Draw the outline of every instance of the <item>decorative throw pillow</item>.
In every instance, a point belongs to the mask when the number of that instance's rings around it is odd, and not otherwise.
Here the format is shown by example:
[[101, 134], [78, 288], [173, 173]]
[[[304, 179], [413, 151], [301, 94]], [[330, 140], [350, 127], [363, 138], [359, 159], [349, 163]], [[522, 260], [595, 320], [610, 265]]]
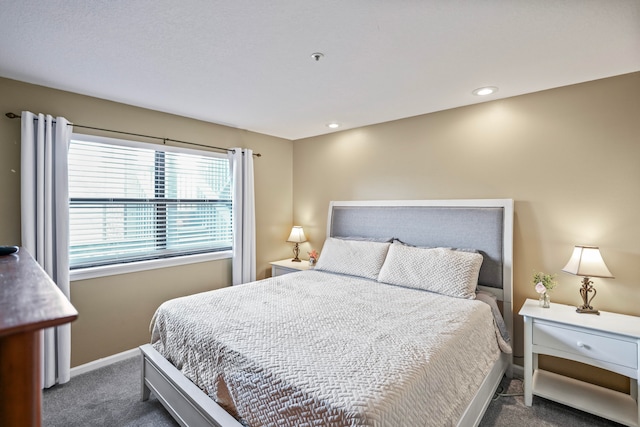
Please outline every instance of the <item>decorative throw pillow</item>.
[[396, 244], [392, 244], [379, 274], [378, 281], [391, 284], [425, 290], [460, 298], [474, 299], [479, 273], [483, 258], [481, 254], [477, 253], [460, 251], [444, 248], [420, 248]]
[[346, 240], [334, 238], [327, 238], [325, 242], [315, 269], [330, 272], [362, 277], [376, 280], [386, 256], [390, 243], [386, 243], [355, 240]]

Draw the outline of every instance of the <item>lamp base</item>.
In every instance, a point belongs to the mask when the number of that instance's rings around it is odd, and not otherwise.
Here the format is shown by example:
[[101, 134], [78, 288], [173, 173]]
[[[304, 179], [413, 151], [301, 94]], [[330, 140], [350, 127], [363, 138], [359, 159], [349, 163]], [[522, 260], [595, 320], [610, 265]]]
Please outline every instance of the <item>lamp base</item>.
[[577, 307], [576, 312], [586, 314], [592, 314], [599, 315], [600, 313], [598, 310], [591, 307]]
[[[582, 281], [582, 285], [580, 289], [580, 294], [583, 300], [583, 305], [576, 308], [577, 313], [600, 315], [599, 311], [593, 308], [590, 304], [593, 299], [597, 293], [596, 289], [592, 286], [593, 282], [591, 281], [589, 277], [584, 277]], [[593, 293], [593, 295], [589, 298], [589, 293]]]
[[294, 262], [301, 262], [301, 260], [299, 258], [299, 243], [295, 243], [295, 245], [293, 249], [294, 257], [295, 258], [290, 261]]

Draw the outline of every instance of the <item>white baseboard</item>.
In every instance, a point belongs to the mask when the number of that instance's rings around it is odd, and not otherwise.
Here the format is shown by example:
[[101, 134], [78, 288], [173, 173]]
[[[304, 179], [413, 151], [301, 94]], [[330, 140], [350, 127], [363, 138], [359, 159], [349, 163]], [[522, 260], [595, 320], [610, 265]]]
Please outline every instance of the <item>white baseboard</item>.
[[523, 377], [524, 379], [524, 370], [523, 366], [517, 365], [518, 364], [513, 364], [512, 367], [512, 372], [514, 377], [522, 379]]
[[81, 365], [71, 368], [70, 373], [71, 378], [78, 375], [98, 369], [120, 361], [128, 359], [140, 355], [140, 351], [138, 347], [133, 349], [129, 350], [116, 354], [103, 358]]

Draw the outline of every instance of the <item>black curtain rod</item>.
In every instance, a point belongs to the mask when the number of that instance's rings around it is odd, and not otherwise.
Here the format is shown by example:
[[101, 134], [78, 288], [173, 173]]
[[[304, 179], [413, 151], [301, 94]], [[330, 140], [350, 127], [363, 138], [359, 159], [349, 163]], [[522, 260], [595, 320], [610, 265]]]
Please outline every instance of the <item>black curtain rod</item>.
[[[183, 144], [196, 146], [211, 149], [228, 152], [236, 152], [232, 149], [223, 148], [205, 145], [191, 142], [153, 136], [122, 131], [113, 130], [69, 123], [68, 125], [80, 128], [89, 129], [107, 132], [127, 135], [153, 139], [160, 140], [166, 145], [166, 141], [173, 142]], [[11, 119], [21, 118], [21, 116], [10, 112], [5, 114], [5, 116]], [[261, 157], [261, 153], [254, 153], [254, 156]], [[34, 120], [38, 120], [36, 117]]]

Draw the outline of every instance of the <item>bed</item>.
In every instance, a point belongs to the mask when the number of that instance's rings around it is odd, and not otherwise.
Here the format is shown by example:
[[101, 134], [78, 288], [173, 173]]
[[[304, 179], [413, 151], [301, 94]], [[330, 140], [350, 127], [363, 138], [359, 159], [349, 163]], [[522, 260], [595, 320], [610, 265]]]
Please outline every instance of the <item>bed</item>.
[[[277, 425], [395, 426], [400, 425], [477, 425], [503, 375], [510, 372], [511, 360], [508, 338], [512, 331], [512, 255], [513, 201], [504, 199], [477, 200], [330, 202], [327, 237], [316, 269], [169, 301], [158, 309], [152, 323], [152, 343], [142, 346], [142, 398], [146, 401], [152, 391], [180, 425], [242, 426]], [[497, 312], [493, 299], [501, 301], [504, 322]], [[455, 269], [440, 267], [454, 259]]]

